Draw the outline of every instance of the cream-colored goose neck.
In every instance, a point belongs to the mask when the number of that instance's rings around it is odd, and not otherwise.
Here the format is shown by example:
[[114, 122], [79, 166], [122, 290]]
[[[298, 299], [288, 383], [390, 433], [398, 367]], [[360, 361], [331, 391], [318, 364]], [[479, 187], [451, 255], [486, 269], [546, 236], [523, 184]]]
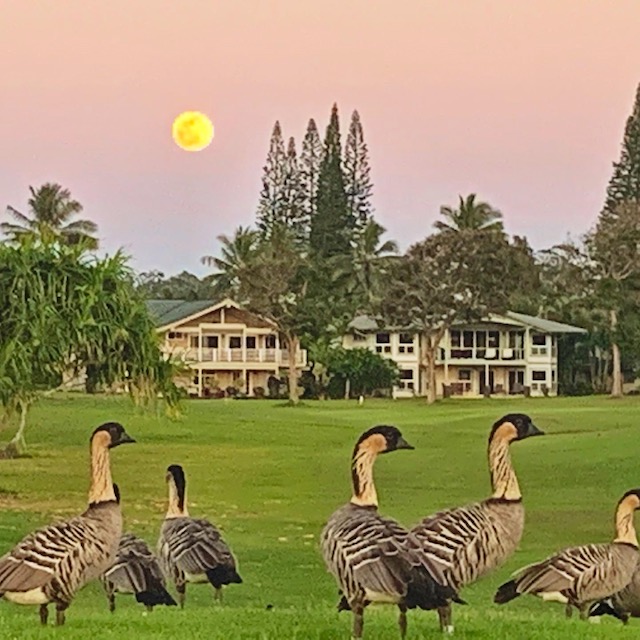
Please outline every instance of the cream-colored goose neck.
[[186, 483], [181, 494], [173, 477], [169, 474], [168, 478], [169, 496], [166, 518], [188, 517], [189, 516], [186, 497]]
[[492, 497], [496, 499], [519, 501], [522, 498], [516, 474], [511, 461], [510, 446], [511, 442], [517, 438], [517, 431], [513, 424], [505, 422], [495, 430], [489, 442], [488, 449], [488, 458], [493, 492]]
[[386, 439], [380, 434], [374, 434], [359, 443], [354, 451], [351, 468], [352, 472], [353, 494], [350, 503], [361, 506], [369, 506], [378, 507], [378, 502], [377, 495], [373, 478], [373, 467], [378, 454], [386, 450]]
[[638, 496], [634, 494], [630, 494], [625, 496], [618, 504], [615, 516], [615, 527], [616, 533], [615, 542], [625, 543], [633, 545], [637, 547], [638, 543], [637, 536], [634, 524], [634, 514], [640, 503]]
[[90, 505], [110, 501], [116, 501], [116, 497], [114, 492], [110, 464], [110, 459], [109, 446], [111, 442], [111, 437], [107, 431], [99, 431], [92, 437], [90, 445], [91, 465], [91, 482], [88, 500]]

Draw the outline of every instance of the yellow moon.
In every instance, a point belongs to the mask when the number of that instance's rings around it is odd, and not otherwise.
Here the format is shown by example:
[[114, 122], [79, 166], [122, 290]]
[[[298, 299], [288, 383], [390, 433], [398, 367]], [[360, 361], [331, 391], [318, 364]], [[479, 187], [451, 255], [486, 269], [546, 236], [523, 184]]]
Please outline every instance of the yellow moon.
[[175, 118], [172, 128], [172, 136], [175, 143], [181, 148], [188, 151], [200, 151], [206, 148], [212, 141], [214, 134], [214, 128], [210, 119], [202, 113], [194, 111], [189, 111], [181, 114]]

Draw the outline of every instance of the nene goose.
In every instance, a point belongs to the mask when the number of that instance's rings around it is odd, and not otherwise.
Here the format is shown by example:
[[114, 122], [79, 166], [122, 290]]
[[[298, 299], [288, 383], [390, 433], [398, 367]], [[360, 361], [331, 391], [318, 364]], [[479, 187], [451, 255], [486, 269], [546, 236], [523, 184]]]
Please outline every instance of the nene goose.
[[169, 504], [158, 542], [158, 553], [166, 576], [172, 579], [177, 589], [180, 606], [184, 607], [187, 583], [211, 583], [215, 590], [215, 599], [222, 601], [222, 586], [233, 583], [243, 583], [237, 571], [235, 558], [216, 527], [206, 520], [189, 517], [186, 499], [186, 481], [183, 469], [178, 465], [170, 465], [166, 477], [169, 487]]
[[373, 465], [378, 454], [403, 449], [413, 449], [402, 436], [399, 430], [392, 426], [377, 426], [363, 433], [355, 445], [351, 463], [353, 491], [351, 501], [333, 513], [322, 532], [321, 547], [326, 566], [336, 579], [343, 595], [339, 609], [350, 609], [353, 614], [353, 638], [362, 638], [364, 608], [371, 603], [397, 604], [400, 610], [399, 625], [402, 638], [406, 633], [406, 610], [414, 608], [430, 609], [443, 606], [449, 598], [461, 602], [453, 589], [443, 586], [435, 581], [426, 562], [418, 552], [417, 542], [412, 535], [396, 521], [379, 515], [377, 496], [373, 478]]
[[[165, 580], [157, 559], [148, 546], [143, 540], [130, 533], [124, 533], [121, 537], [115, 561], [100, 578], [107, 595], [110, 611], [115, 612], [115, 593], [128, 594], [134, 594], [137, 602], [144, 604], [149, 613], [157, 605], [176, 605], [175, 601], [165, 588]], [[114, 491], [117, 501], [121, 501], [118, 486], [114, 484]]]
[[589, 616], [611, 615], [619, 619], [626, 625], [631, 617], [640, 617], [640, 565], [635, 570], [632, 578], [630, 582], [625, 588], [608, 598], [595, 603], [590, 607]]
[[118, 423], [110, 422], [102, 425], [93, 432], [90, 442], [91, 462], [91, 480], [88, 509], [81, 515], [64, 522], [39, 529], [27, 536], [7, 554], [0, 559], [0, 596], [11, 602], [26, 605], [40, 605], [40, 619], [42, 624], [47, 624], [49, 603], [56, 603], [56, 625], [62, 625], [65, 621], [65, 612], [77, 591], [88, 582], [99, 577], [112, 562], [115, 556], [122, 530], [122, 515], [113, 488], [110, 467], [110, 449], [122, 444], [135, 442]]
[[[543, 433], [533, 423], [529, 416], [522, 414], [507, 414], [494, 424], [489, 437], [488, 457], [493, 495], [484, 501], [442, 511], [424, 519], [412, 529], [430, 565], [437, 567], [437, 575], [456, 591], [480, 578], [503, 564], [516, 549], [521, 539], [524, 526], [524, 509], [517, 478], [511, 462], [510, 447], [512, 442]], [[447, 603], [444, 607], [438, 608], [441, 631], [453, 633], [451, 605]]]
[[587, 619], [590, 607], [594, 602], [607, 598], [620, 591], [630, 583], [638, 562], [638, 543], [633, 521], [634, 511], [640, 508], [640, 489], [633, 489], [624, 494], [617, 506], [615, 518], [616, 536], [612, 544], [590, 544], [566, 549], [543, 561], [523, 568], [516, 573], [514, 579], [500, 586], [494, 597], [494, 603], [503, 604], [525, 593], [537, 595], [544, 600], [566, 603], [566, 614], [570, 617], [573, 606], [579, 609], [581, 619]]

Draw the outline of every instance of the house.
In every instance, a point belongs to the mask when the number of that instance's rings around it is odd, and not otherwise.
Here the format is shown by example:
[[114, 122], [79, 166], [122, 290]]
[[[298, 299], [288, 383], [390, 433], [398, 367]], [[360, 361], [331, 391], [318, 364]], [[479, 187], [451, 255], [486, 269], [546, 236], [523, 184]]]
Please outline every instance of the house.
[[[585, 334], [587, 330], [562, 323], [514, 312], [508, 312], [503, 315], [491, 315], [485, 320], [471, 324], [459, 324], [446, 331], [439, 346], [436, 363], [437, 396], [450, 395], [477, 397], [486, 394], [504, 394], [557, 395], [558, 336], [564, 334]], [[343, 347], [348, 348], [365, 347], [395, 361], [400, 369], [400, 383], [394, 390], [394, 397], [406, 397], [425, 394], [426, 376], [420, 366], [420, 336], [409, 331], [380, 329], [372, 317], [358, 316], [350, 323], [348, 332], [343, 338]]]
[[[219, 302], [208, 300], [191, 301], [177, 300], [148, 300], [147, 306], [161, 336], [163, 352], [181, 359], [192, 373], [179, 382], [193, 395], [205, 397], [231, 386], [251, 396], [257, 387], [267, 390], [269, 376], [280, 377], [289, 367], [289, 355], [287, 349], [281, 347], [277, 329], [273, 323], [248, 311], [229, 298]], [[296, 366], [301, 369], [306, 366], [306, 350], [300, 350]]]

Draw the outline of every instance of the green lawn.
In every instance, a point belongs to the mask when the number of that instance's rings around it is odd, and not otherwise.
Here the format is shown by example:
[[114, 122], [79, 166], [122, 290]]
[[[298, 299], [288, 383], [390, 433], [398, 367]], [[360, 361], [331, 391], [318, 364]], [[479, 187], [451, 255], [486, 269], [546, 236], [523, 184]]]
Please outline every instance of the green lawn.
[[[639, 399], [560, 399], [449, 401], [429, 408], [419, 401], [368, 401], [362, 406], [341, 401], [311, 402], [297, 409], [266, 401], [192, 401], [178, 423], [135, 411], [126, 399], [67, 396], [45, 401], [34, 408], [27, 436], [32, 458], [0, 462], [0, 554], [34, 527], [83, 510], [88, 486], [88, 438], [94, 427], [106, 420], [120, 420], [139, 443], [113, 451], [113, 473], [122, 490], [125, 526], [155, 544], [165, 505], [165, 471], [168, 464], [181, 463], [186, 469], [191, 516], [206, 516], [220, 527], [237, 556], [245, 584], [227, 587], [223, 606], [213, 602], [212, 589], [202, 584], [188, 588], [186, 609], [158, 608], [147, 617], [131, 597], [120, 596], [116, 613], [111, 616], [99, 583], [82, 590], [69, 610], [65, 629], [40, 628], [36, 609], [0, 602], [0, 638], [91, 638], [328, 639], [350, 637], [351, 614], [335, 612], [337, 586], [325, 570], [318, 548], [318, 535], [328, 515], [350, 496], [349, 456], [359, 432], [375, 424], [396, 424], [416, 449], [384, 456], [377, 462], [376, 480], [382, 511], [408, 525], [437, 509], [484, 498], [489, 492], [485, 447], [491, 423], [508, 411], [527, 412], [548, 435], [514, 444], [513, 455], [529, 516], [520, 550], [503, 569], [462, 592], [469, 605], [453, 610], [457, 638], [630, 638], [637, 634], [640, 621], [632, 621], [627, 629], [611, 618], [597, 625], [564, 619], [563, 607], [524, 597], [500, 608], [490, 602], [495, 589], [512, 571], [565, 545], [611, 540], [614, 504], [625, 490], [640, 485]], [[394, 607], [370, 608], [365, 615], [365, 639], [397, 638]], [[438, 637], [436, 612], [410, 612], [408, 638]]]

